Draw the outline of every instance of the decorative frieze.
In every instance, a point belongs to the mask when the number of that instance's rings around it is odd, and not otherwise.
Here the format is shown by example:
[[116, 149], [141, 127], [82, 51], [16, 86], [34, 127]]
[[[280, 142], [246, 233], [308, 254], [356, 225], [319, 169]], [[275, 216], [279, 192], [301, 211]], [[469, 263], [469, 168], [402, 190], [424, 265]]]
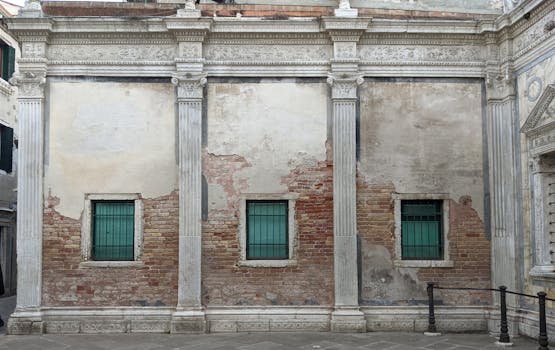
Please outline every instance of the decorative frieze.
[[485, 57], [484, 48], [477, 45], [471, 46], [467, 45], [453, 46], [418, 46], [414, 45], [410, 46], [402, 45], [384, 45], [382, 44], [378, 46], [370, 45], [362, 45], [359, 49], [359, 57], [364, 61], [378, 61], [401, 62], [419, 62], [423, 61], [434, 62], [483, 62]]
[[258, 61], [295, 61], [306, 62], [328, 60], [332, 57], [331, 47], [326, 45], [288, 45], [284, 44], [280, 45], [257, 45], [249, 44], [240, 46], [234, 45], [208, 45], [205, 50], [205, 59], [211, 61], [243, 61], [247, 62]]
[[130, 62], [153, 61], [168, 61], [173, 60], [176, 56], [176, 46], [167, 44], [147, 45], [122, 45], [110, 44], [91, 47], [92, 45], [80, 44], [78, 45], [53, 45], [48, 47], [47, 54], [47, 58], [51, 60], [62, 61], [81, 61], [85, 62], [106, 61], [119, 61]]

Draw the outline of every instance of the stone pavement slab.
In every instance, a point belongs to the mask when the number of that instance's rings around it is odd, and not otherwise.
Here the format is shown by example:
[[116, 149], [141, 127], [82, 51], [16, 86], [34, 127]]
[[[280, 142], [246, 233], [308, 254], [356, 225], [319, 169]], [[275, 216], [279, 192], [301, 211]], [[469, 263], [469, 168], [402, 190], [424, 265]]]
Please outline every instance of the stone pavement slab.
[[[496, 339], [486, 334], [447, 334], [437, 337], [429, 337], [419, 333], [389, 332], [378, 332], [354, 334], [321, 332], [291, 333], [279, 333], [227, 333], [192, 335], [158, 334], [110, 334], [92, 335], [88, 334], [56, 335], [52, 334], [15, 336], [11, 335], [0, 335], [0, 350], [122, 350], [258, 350], [286, 350], [290, 349], [309, 350], [450, 350], [503, 349], [494, 345]], [[525, 350], [535, 350], [538, 346], [535, 340], [523, 337], [512, 339], [514, 345], [512, 349]]]

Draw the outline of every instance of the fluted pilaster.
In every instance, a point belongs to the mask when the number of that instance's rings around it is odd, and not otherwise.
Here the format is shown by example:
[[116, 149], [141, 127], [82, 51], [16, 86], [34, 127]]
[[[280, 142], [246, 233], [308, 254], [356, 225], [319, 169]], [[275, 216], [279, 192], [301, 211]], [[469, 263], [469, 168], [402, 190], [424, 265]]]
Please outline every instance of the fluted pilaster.
[[179, 256], [178, 279], [178, 297], [177, 312], [172, 323], [172, 332], [202, 332], [205, 328], [205, 323], [201, 300], [201, 252], [202, 248], [201, 231], [201, 183], [202, 169], [201, 160], [202, 108], [203, 87], [207, 81], [203, 75], [195, 77], [176, 77], [171, 80], [177, 87], [177, 99], [179, 123], [178, 127], [179, 161]]
[[[517, 280], [517, 269], [515, 265], [516, 257], [516, 234], [518, 226], [517, 213], [517, 180], [518, 176], [515, 156], [519, 154], [516, 149], [517, 135], [515, 108], [515, 99], [511, 96], [504, 99], [488, 101], [488, 128], [491, 205], [492, 281], [494, 286], [504, 285], [515, 291]], [[516, 302], [516, 298], [508, 298], [509, 303]]]
[[42, 180], [43, 170], [43, 102], [44, 98], [43, 87], [45, 80], [44, 75], [31, 73], [24, 75], [17, 75], [11, 80], [19, 87], [19, 113], [18, 118], [19, 138], [18, 161], [18, 192], [17, 199], [18, 203], [17, 220], [17, 253], [18, 275], [17, 310], [34, 310], [39, 308], [41, 304], [42, 270], [42, 246], [43, 184]]
[[333, 173], [334, 217], [334, 269], [335, 291], [335, 310], [332, 315], [331, 328], [335, 331], [366, 331], [366, 322], [363, 315], [358, 306], [357, 242], [356, 207], [356, 116], [357, 86], [363, 82], [362, 77], [352, 77], [337, 79], [331, 75], [328, 81], [332, 88], [333, 120], [333, 158], [334, 164]]

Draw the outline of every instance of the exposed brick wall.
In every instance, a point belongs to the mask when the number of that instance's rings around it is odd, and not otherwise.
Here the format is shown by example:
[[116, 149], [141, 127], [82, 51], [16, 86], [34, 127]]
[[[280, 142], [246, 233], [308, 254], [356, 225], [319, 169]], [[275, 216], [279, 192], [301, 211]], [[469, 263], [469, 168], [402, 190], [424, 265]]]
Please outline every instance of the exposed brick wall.
[[[42, 6], [44, 13], [50, 16], [111, 16], [130, 17], [153, 16], [171, 16], [176, 14], [179, 4], [137, 3], [116, 3], [63, 1], [65, 2], [43, 2]], [[246, 4], [222, 5], [205, 3], [198, 6], [203, 16], [233, 17], [239, 14], [245, 17], [262, 17], [270, 19], [286, 19], [290, 17], [313, 17], [332, 16], [336, 7], [316, 6], [309, 6]], [[412, 10], [359, 8], [359, 16], [378, 18], [411, 19], [416, 18], [435, 18], [459, 20], [480, 19], [495, 19], [497, 15], [486, 14], [460, 13], [440, 11], [424, 11]]]
[[174, 192], [169, 195], [152, 199], [143, 199], [144, 215], [143, 249], [141, 259], [144, 263], [143, 267], [115, 268], [78, 268], [81, 261], [81, 222], [61, 215], [55, 210], [56, 198], [51, 197], [44, 211], [43, 236], [43, 286], [42, 297], [44, 306], [117, 306], [162, 305], [175, 306], [177, 302], [178, 232], [178, 193]]
[[[314, 165], [300, 166], [283, 179], [290, 192], [298, 193], [299, 197], [296, 202], [296, 221], [298, 234], [297, 249], [298, 264], [292, 267], [278, 268], [237, 266], [240, 256], [238, 199], [234, 190], [230, 190], [231, 205], [226, 210], [210, 210], [207, 221], [203, 225], [203, 302], [208, 305], [333, 305], [333, 202], [332, 167], [324, 162]], [[204, 173], [209, 183], [228, 183], [227, 178], [233, 176], [232, 169], [241, 168], [242, 160], [228, 157], [223, 160], [213, 156], [209, 159], [205, 156]]]
[[[440, 286], [490, 288], [491, 280], [490, 241], [486, 239], [484, 224], [476, 212], [472, 207], [468, 197], [463, 197], [457, 202], [453, 200], [449, 200], [450, 216], [450, 229], [449, 233], [450, 247], [450, 256], [454, 263], [453, 268], [433, 269], [429, 268], [419, 270], [419, 280], [438, 282]], [[443, 290], [439, 292], [446, 304], [491, 304], [491, 293], [482, 291], [453, 291]]]
[[[361, 240], [361, 251], [362, 255], [361, 304], [384, 305], [423, 304], [426, 300], [426, 282], [431, 281], [446, 287], [467, 287], [490, 288], [490, 242], [486, 239], [484, 224], [473, 208], [468, 197], [461, 198], [460, 203], [449, 199], [449, 246], [450, 258], [454, 263], [454, 267], [428, 268], [400, 268], [393, 265], [395, 241], [394, 204], [392, 197], [395, 189], [392, 183], [368, 185], [360, 175], [357, 180], [357, 210], [358, 230]], [[436, 299], [448, 305], [471, 305], [492, 303], [490, 292], [477, 292], [471, 291], [457, 292], [444, 290], [436, 292]]]

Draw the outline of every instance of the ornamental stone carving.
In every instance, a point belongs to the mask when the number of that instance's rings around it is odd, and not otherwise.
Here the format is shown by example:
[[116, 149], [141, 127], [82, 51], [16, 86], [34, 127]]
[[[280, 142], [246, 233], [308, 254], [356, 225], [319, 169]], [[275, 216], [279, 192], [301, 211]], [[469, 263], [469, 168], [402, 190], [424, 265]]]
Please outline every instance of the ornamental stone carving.
[[362, 75], [353, 76], [347, 75], [342, 75], [338, 76], [329, 74], [327, 80], [328, 85], [332, 86], [332, 99], [357, 99], [357, 87], [365, 81]]
[[206, 74], [195, 75], [189, 74], [185, 74], [183, 75], [177, 75], [172, 78], [171, 81], [177, 88], [177, 92], [178, 100], [203, 99], [203, 89], [207, 82]]
[[549, 28], [549, 23], [555, 22], [555, 11], [550, 11], [549, 13], [526, 29], [523, 32], [516, 36], [513, 42], [513, 47], [515, 58], [519, 57], [526, 52], [532, 47], [545, 40], [547, 36], [553, 35], [553, 30], [546, 31], [546, 28]]
[[380, 61], [389, 62], [393, 61], [408, 62], [434, 61], [443, 62], [480, 62], [484, 59], [485, 53], [484, 48], [477, 46], [464, 45], [450, 46], [415, 46], [393, 45], [373, 46], [375, 45], [362, 45], [359, 50], [361, 59], [365, 61]]
[[46, 82], [45, 73], [26, 72], [24, 73], [15, 73], [11, 79], [10, 78], [10, 83], [18, 87], [18, 98], [44, 98], [44, 91], [43, 86]]
[[334, 45], [334, 58], [337, 59], [356, 59], [357, 52], [356, 51], [357, 47], [357, 43], [355, 42], [335, 42]]
[[331, 59], [331, 47], [324, 45], [254, 45], [250, 44], [241, 46], [233, 45], [211, 45], [206, 48], [205, 56], [206, 60], [213, 61], [243, 61], [247, 63], [269, 61], [293, 61], [300, 62], [323, 61]]
[[41, 57], [45, 57], [46, 51], [46, 43], [36, 42], [23, 42], [22, 45], [22, 56], [25, 58]]
[[58, 45], [50, 46], [47, 53], [48, 59], [56, 61], [123, 61], [127, 62], [154, 61], [160, 60], [165, 61], [169, 61], [174, 59], [176, 55], [176, 45], [113, 45], [100, 45], [93, 47], [89, 45]]

